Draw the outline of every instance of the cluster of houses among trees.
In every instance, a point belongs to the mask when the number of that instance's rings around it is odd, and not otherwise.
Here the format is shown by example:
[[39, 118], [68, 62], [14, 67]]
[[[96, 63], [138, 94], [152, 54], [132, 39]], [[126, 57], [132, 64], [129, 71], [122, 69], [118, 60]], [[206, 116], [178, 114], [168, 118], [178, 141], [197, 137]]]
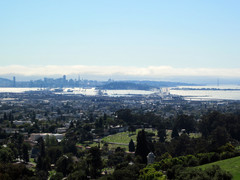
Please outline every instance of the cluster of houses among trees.
[[[240, 155], [239, 151], [235, 148], [239, 146], [240, 136], [239, 132], [240, 120], [239, 102], [230, 101], [216, 102], [190, 102], [179, 99], [165, 101], [159, 97], [115, 97], [95, 97], [68, 95], [59, 95], [35, 92], [19, 94], [5, 93], [0, 94], [0, 141], [1, 145], [0, 152], [0, 179], [60, 179], [64, 178], [71, 179], [185, 179], [184, 174], [192, 174], [192, 176], [214, 178], [220, 175], [226, 179], [231, 179], [231, 175], [217, 167], [198, 173], [194, 171], [187, 170], [186, 167], [192, 167], [207, 163]], [[111, 147], [111, 143], [100, 140], [107, 136], [128, 131], [130, 136], [136, 134], [136, 140], [131, 139], [126, 146], [118, 143]]]

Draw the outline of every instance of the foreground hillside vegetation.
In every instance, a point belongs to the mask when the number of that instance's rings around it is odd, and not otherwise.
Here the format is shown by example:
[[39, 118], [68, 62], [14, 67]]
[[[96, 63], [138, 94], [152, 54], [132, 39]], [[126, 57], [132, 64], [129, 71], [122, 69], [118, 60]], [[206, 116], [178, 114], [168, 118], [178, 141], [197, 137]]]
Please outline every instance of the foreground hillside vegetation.
[[211, 167], [213, 165], [217, 165], [222, 169], [231, 173], [233, 177], [233, 180], [239, 180], [240, 178], [240, 170], [239, 172], [240, 166], [240, 157], [236, 157], [228, 159], [215, 162], [199, 166], [199, 168], [204, 169]]

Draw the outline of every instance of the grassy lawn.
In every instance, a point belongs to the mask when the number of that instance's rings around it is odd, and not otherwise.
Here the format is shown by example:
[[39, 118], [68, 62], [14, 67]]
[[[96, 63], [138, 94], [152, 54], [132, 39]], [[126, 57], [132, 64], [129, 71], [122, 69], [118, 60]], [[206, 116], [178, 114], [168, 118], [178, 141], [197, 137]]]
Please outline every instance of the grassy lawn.
[[[84, 150], [85, 148], [85, 146], [94, 147], [94, 146], [98, 146], [98, 143], [96, 142], [87, 141], [83, 143], [77, 143], [76, 145], [84, 146], [83, 147]], [[100, 145], [101, 145], [101, 144], [100, 143]]]
[[[104, 142], [109, 143], [108, 146], [109, 149], [116, 149], [117, 147], [126, 148], [124, 149], [128, 150], [128, 144], [132, 138], [136, 146], [137, 133], [143, 129], [138, 129], [133, 133], [128, 131], [126, 132], [117, 133], [112, 135], [107, 136], [101, 139], [100, 147], [102, 148]], [[98, 143], [89, 141], [82, 144], [79, 143], [76, 145], [80, 145], [85, 146], [87, 145], [91, 147], [98, 146]], [[157, 141], [158, 141], [157, 132], [157, 130], [147, 129], [145, 129], [146, 132], [150, 132], [155, 134], [156, 135], [152, 137]], [[166, 141], [170, 142], [171, 140], [171, 136], [172, 130], [168, 130], [166, 133]], [[201, 136], [201, 134], [198, 134], [190, 133], [189, 137], [196, 138]], [[115, 144], [110, 144], [112, 143], [117, 143]]]
[[128, 132], [124, 132], [111, 135], [107, 136], [103, 138], [102, 137], [102, 141], [107, 142], [113, 142], [115, 143], [128, 144], [132, 138], [134, 142], [135, 140], [136, 142], [136, 134], [130, 134], [130, 132], [126, 131]]
[[[126, 148], [124, 149], [128, 150], [128, 145], [124, 145], [114, 144], [108, 144], [108, 149], [111, 150], [109, 149], [113, 150], [117, 148], [117, 147]], [[76, 145], [80, 145], [83, 146], [83, 150], [85, 150], [85, 147], [86, 145], [90, 147], [94, 147], [97, 146], [98, 148], [98, 143], [95, 142], [89, 143], [90, 142], [82, 144], [81, 143], [77, 143]], [[100, 148], [102, 148], [104, 144], [102, 141], [100, 144]]]
[[223, 160], [212, 163], [207, 164], [200, 166], [197, 167], [204, 169], [209, 167], [213, 165], [219, 165], [222, 169], [227, 171], [231, 173], [233, 176], [233, 180], [239, 180], [240, 178], [240, 155], [239, 157], [235, 157], [230, 159]]
[[[167, 130], [166, 135], [166, 141], [169, 142], [173, 139], [171, 137], [172, 133], [172, 130]], [[202, 136], [201, 133], [189, 133], [189, 137], [192, 138], [200, 138]]]
[[[133, 139], [134, 143], [136, 143], [137, 135], [140, 130], [141, 132], [141, 129], [137, 129], [135, 133], [131, 134], [133, 133], [128, 131], [127, 132], [123, 132], [107, 136], [101, 139], [103, 145], [103, 142], [118, 143], [120, 144], [109, 144], [109, 149], [113, 149], [117, 147], [127, 148], [125, 149], [128, 150], [128, 145], [131, 139]], [[145, 129], [145, 131], [149, 132], [153, 132], [153, 133], [157, 134], [157, 133], [156, 129], [155, 131], [149, 129]]]
[[[117, 147], [124, 148], [126, 152], [127, 150], [128, 152], [128, 145], [124, 145], [112, 144], [108, 144], [108, 148], [109, 150], [113, 150], [117, 148]], [[102, 145], [103, 145], [103, 144], [102, 143]]]
[[[136, 141], [137, 135], [140, 130], [141, 132], [141, 129], [137, 129], [135, 133], [132, 134], [131, 132], [127, 131], [128, 132], [123, 132], [107, 136], [107, 137], [102, 138], [102, 141], [107, 142], [111, 142], [125, 144], [129, 145], [128, 144], [132, 138], [135, 143]], [[149, 129], [145, 129], [145, 131], [150, 132], [152, 132], [156, 134], [157, 133], [156, 129], [155, 131]]]

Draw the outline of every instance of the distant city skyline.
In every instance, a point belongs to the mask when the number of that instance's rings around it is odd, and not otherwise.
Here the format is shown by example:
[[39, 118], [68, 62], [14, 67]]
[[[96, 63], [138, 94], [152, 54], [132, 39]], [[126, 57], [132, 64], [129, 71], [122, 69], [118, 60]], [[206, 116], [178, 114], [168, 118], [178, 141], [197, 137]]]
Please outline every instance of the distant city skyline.
[[[88, 67], [84, 66], [80, 68], [81, 67], [75, 67], [75, 72], [71, 67], [59, 66], [48, 68], [44, 67], [39, 67], [39, 69], [36, 67], [32, 69], [31, 68], [21, 67], [18, 66], [18, 70], [14, 73], [4, 73], [0, 67], [0, 78], [6, 78], [12, 80], [15, 76], [15, 81], [45, 80], [43, 78], [60, 78], [64, 77], [68, 80], [72, 79], [76, 81], [79, 80], [88, 80], [107, 81], [110, 79], [116, 81], [136, 80], [139, 81], [163, 81], [178, 82], [187, 83], [216, 85], [233, 84], [240, 85], [240, 79], [237, 75], [239, 71], [235, 68], [235, 72], [230, 72], [233, 70], [227, 69], [216, 72], [216, 70], [208, 69], [195, 69], [194, 71], [189, 69], [176, 69], [169, 67], [159, 67], [149, 68], [143, 69], [145, 68], [138, 69], [134, 68], [108, 67]], [[196, 73], [191, 76], [188, 73], [184, 75], [184, 72], [191, 72]], [[220, 75], [223, 71], [227, 76]], [[113, 72], [118, 69], [118, 74]], [[201, 75], [196, 75], [201, 73], [201, 72], [205, 74]], [[7, 70], [11, 69], [10, 67], [6, 68]], [[218, 72], [219, 76], [215, 76]], [[83, 71], [77, 71], [81, 69]], [[27, 71], [28, 73], [23, 74]], [[233, 76], [234, 73], [236, 76]], [[144, 74], [141, 72], [145, 72]]]
[[79, 74], [84, 77], [112, 78], [133, 79], [139, 78], [146, 79], [159, 79], [177, 77], [240, 78], [240, 36], [239, 32], [240, 26], [240, 2], [231, 0], [227, 1], [222, 0], [214, 1], [192, 1], [188, 0], [158, 1], [152, 0], [148, 1], [136, 0], [129, 1], [125, 0], [117, 1], [104, 0], [100, 1], [63, 0], [55, 1], [41, 1], [13, 0], [13, 1], [0, 1], [0, 76], [18, 75], [25, 76], [54, 76], [66, 74], [71, 76]]

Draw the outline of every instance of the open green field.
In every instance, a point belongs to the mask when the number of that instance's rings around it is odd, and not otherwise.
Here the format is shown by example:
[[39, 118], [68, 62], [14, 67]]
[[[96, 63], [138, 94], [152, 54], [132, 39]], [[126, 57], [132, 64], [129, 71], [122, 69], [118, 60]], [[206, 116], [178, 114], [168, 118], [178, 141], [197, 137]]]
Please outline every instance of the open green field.
[[131, 133], [127, 131], [128, 132], [124, 132], [111, 135], [105, 137], [101, 139], [103, 143], [104, 142], [111, 142], [115, 143], [128, 144], [132, 138], [134, 142], [135, 140], [136, 142], [136, 133], [132, 134]]
[[[95, 142], [89, 142], [85, 143], [78, 143], [75, 145], [79, 145], [83, 146], [83, 151], [85, 148], [85, 146], [94, 147], [99, 146], [99, 144]], [[127, 150], [128, 149], [128, 145], [126, 146], [127, 145], [112, 144], [108, 144], [108, 148], [111, 149], [116, 149], [118, 147], [125, 148]], [[101, 143], [100, 144], [100, 148], [102, 148], [104, 144], [103, 142]]]
[[[101, 139], [102, 142], [113, 143], [117, 143], [113, 147], [117, 146], [124, 147], [128, 149], [128, 145], [131, 139], [133, 139], [134, 143], [136, 143], [137, 133], [138, 135], [138, 132], [142, 129], [137, 129], [135, 133], [131, 134], [133, 133], [128, 131], [127, 132], [123, 132], [107, 136]], [[145, 131], [150, 132], [156, 133], [155, 134], [156, 136], [157, 132], [155, 129], [154, 131], [149, 129], [145, 129]], [[112, 143], [111, 145], [113, 145]]]
[[233, 180], [240, 180], [240, 156], [236, 157], [229, 159], [219, 161], [212, 163], [207, 164], [200, 166], [197, 167], [204, 169], [209, 167], [213, 165], [219, 165], [222, 169], [227, 171], [231, 173], [233, 176]]
[[[132, 138], [135, 144], [138, 132], [142, 130], [141, 129], [137, 129], [135, 133], [131, 134], [133, 133], [128, 131], [127, 132], [123, 132], [107, 136], [101, 139], [103, 143], [104, 142], [119, 143], [119, 146], [122, 147], [128, 147], [128, 144]], [[172, 131], [170, 130], [169, 129], [166, 133], [166, 141], [170, 142], [171, 140], [171, 135]], [[152, 138], [155, 138], [157, 141], [157, 130], [145, 129], [145, 131], [154, 133], [155, 135], [156, 136]], [[200, 134], [191, 133], [188, 135], [192, 138], [197, 138], [201, 136]], [[112, 144], [113, 147], [117, 147], [117, 144]]]
[[[108, 143], [108, 148], [111, 149], [116, 149], [117, 147], [126, 148], [124, 149], [128, 150], [128, 144], [132, 138], [136, 146], [137, 133], [143, 129], [138, 129], [133, 133], [128, 131], [114, 134], [112, 135], [107, 136], [101, 139], [100, 147], [102, 148], [102, 147], [105, 142]], [[98, 143], [88, 141], [90, 142], [86, 142], [83, 144], [78, 143], [77, 145], [81, 145], [86, 146], [86, 145], [91, 147], [96, 146], [98, 146]], [[147, 132], [153, 133], [156, 135], [152, 137], [154, 138], [157, 142], [158, 141], [157, 132], [157, 130], [147, 129], [144, 130]], [[166, 133], [166, 141], [170, 142], [171, 140], [171, 136], [172, 130], [168, 130]], [[192, 138], [196, 138], [202, 136], [199, 134], [190, 133], [189, 136]]]

